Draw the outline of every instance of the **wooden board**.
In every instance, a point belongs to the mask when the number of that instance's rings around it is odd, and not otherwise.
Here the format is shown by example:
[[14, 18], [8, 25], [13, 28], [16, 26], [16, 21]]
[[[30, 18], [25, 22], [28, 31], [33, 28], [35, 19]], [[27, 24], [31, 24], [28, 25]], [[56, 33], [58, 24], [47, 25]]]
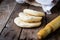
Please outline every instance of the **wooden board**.
[[[60, 6], [56, 7], [56, 9], [54, 8], [53, 10], [55, 11], [51, 11], [54, 13], [50, 15], [45, 15], [47, 16], [43, 18], [45, 19], [42, 21], [42, 25], [38, 26], [40, 27], [34, 28], [21, 28], [17, 26], [14, 22], [14, 18], [18, 17], [18, 13], [23, 11], [23, 9], [27, 8], [39, 11], [44, 11], [39, 7], [31, 6], [27, 4], [24, 4], [20, 5], [22, 4], [18, 4], [14, 1], [16, 0], [5, 0], [1, 3], [0, 8], [0, 26], [2, 31], [0, 37], [0, 40], [38, 40], [37, 37], [37, 35], [36, 35], [39, 30], [40, 30], [48, 23], [52, 20], [59, 15], [60, 15], [60, 10], [58, 11], [57, 11], [59, 8], [57, 7], [60, 7]], [[54, 32], [50, 34], [44, 39], [42, 40], [60, 40], [60, 28]], [[2, 29], [3, 29], [4, 30], [2, 30]], [[58, 8], [58, 9], [57, 9], [57, 8]]]
[[29, 6], [23, 5], [25, 6], [18, 4], [16, 4], [15, 8], [10, 17], [6, 25], [6, 26], [1, 34], [1, 37], [2, 35], [4, 39], [11, 40], [19, 40], [20, 34], [22, 30], [23, 29], [15, 25], [17, 24], [14, 23], [14, 19], [17, 17], [18, 17], [19, 12], [22, 12], [23, 10], [24, 9], [28, 7]]
[[[12, 12], [14, 10], [14, 7], [15, 7], [16, 3], [14, 1], [11, 2], [11, 0], [9, 1], [8, 0], [6, 1], [6, 0], [3, 1], [0, 6], [0, 33], [6, 24], [6, 23], [8, 20]], [[7, 1], [8, 1], [8, 2]]]
[[4, 0], [0, 0], [0, 4], [2, 1]]
[[[51, 15], [46, 15], [45, 20], [44, 19], [42, 25], [36, 28], [33, 28], [32, 29], [31, 28], [29, 29], [27, 28], [27, 29], [23, 28], [21, 33], [20, 40], [38, 40], [36, 35], [39, 30], [42, 29], [46, 25], [46, 23], [49, 23], [50, 21], [53, 20], [55, 17], [57, 17], [58, 15], [60, 15], [60, 12], [53, 12]], [[60, 29], [57, 30], [58, 30], [49, 35], [44, 39], [43, 40], [57, 40], [57, 39], [60, 40], [59, 38], [60, 38], [60, 34], [59, 34], [60, 33], [60, 31], [59, 31]], [[42, 11], [42, 9], [38, 7], [34, 7], [34, 6], [29, 6], [29, 9], [37, 10], [37, 11]], [[56, 35], [56, 36], [55, 36]], [[59, 35], [59, 36], [58, 36]]]
[[[28, 28], [30, 29], [26, 28], [28, 29], [23, 28], [22, 31], [20, 39], [23, 40], [21, 39], [26, 40], [37, 40], [37, 38], [36, 34], [38, 31], [39, 30], [45, 26], [46, 22], [45, 19], [43, 22], [45, 23], [41, 23], [43, 24], [36, 28]], [[29, 9], [32, 9], [38, 11], [42, 11], [42, 9], [38, 7], [30, 6], [29, 5]]]

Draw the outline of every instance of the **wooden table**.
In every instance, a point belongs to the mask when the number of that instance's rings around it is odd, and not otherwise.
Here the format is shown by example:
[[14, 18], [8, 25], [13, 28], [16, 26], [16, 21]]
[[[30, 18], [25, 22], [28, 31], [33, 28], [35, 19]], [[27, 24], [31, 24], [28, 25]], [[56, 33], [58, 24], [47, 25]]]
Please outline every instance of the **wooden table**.
[[[39, 11], [44, 11], [39, 7], [35, 7], [31, 5], [27, 4], [22, 4], [22, 5], [15, 2], [15, 0], [4, 0], [0, 5], [0, 40], [37, 40], [36, 33], [48, 23], [52, 20], [59, 15], [60, 15], [60, 11], [59, 13], [60, 9], [60, 2], [59, 5], [55, 6], [51, 11], [52, 11], [52, 14], [50, 15], [46, 15], [46, 16], [43, 21], [42, 25], [36, 28], [29, 28], [31, 29], [25, 28], [21, 28], [15, 25], [14, 22], [14, 18], [18, 16], [18, 13], [23, 11], [23, 9], [27, 8]], [[44, 39], [42, 40], [60, 40], [60, 28], [58, 29], [54, 32], [49, 35]]]

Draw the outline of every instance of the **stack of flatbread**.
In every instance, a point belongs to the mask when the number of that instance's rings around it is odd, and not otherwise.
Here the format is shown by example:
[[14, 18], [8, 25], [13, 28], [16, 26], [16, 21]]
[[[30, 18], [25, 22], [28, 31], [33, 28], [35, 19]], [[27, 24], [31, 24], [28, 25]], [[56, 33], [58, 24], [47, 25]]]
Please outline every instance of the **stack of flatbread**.
[[41, 25], [41, 21], [43, 16], [44, 16], [46, 15], [42, 12], [37, 11], [29, 9], [24, 9], [22, 13], [21, 11], [19, 14], [19, 17], [16, 17], [14, 20], [14, 22], [17, 26], [22, 27], [30, 28], [33, 27], [37, 27]]

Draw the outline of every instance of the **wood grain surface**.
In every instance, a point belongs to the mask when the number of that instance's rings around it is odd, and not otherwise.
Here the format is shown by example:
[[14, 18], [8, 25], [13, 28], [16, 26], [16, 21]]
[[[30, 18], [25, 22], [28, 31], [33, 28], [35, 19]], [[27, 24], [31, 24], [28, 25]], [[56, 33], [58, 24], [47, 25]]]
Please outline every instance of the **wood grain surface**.
[[[16, 3], [14, 3], [15, 2], [10, 0], [10, 1], [7, 0], [4, 0], [1, 4], [0, 6], [0, 33], [6, 24], [6, 23], [8, 20], [13, 10], [14, 10]], [[10, 2], [8, 3], [8, 2]], [[8, 1], [8, 2], [7, 1]]]
[[[39, 27], [33, 28], [21, 28], [17, 26], [14, 22], [14, 20], [17, 16], [18, 17], [19, 12], [20, 12], [24, 11], [22, 10], [27, 8], [30, 9], [37, 10], [38, 11], [42, 11], [43, 12], [42, 8], [33, 6], [30, 5], [25, 3], [23, 4], [19, 4], [14, 1], [16, 0], [4, 0], [0, 5], [0, 34], [1, 32], [0, 36], [0, 40], [38, 40], [37, 37], [37, 35], [36, 35], [38, 31], [45, 27], [46, 23], [47, 24], [52, 20], [59, 15], [60, 15], [60, 8], [59, 10], [60, 6], [59, 6], [60, 4], [58, 2], [59, 5], [58, 5], [53, 8], [52, 8], [51, 12], [52, 10], [52, 14], [51, 15], [47, 15], [44, 17], [43, 18], [42, 23]], [[60, 28], [58, 29], [54, 32], [48, 35], [46, 38], [42, 39], [43, 40], [60, 40]]]

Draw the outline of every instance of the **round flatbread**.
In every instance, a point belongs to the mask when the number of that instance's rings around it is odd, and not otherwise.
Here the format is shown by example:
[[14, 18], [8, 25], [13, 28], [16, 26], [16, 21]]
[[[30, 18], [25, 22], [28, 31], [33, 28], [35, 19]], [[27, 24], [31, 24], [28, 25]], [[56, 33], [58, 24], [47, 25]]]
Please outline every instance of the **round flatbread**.
[[24, 8], [23, 13], [28, 14], [34, 16], [39, 16], [37, 17], [45, 16], [45, 13], [33, 10], [29, 9], [25, 9]]
[[41, 22], [35, 23], [30, 23], [24, 22], [20, 20], [20, 17], [16, 17], [14, 20], [14, 22], [17, 26], [22, 27], [29, 28], [33, 27], [37, 27], [41, 25]]
[[20, 12], [19, 15], [20, 19], [24, 21], [25, 22], [33, 23], [36, 22], [40, 22], [42, 19], [42, 17], [30, 16], [27, 15], [22, 12]]

